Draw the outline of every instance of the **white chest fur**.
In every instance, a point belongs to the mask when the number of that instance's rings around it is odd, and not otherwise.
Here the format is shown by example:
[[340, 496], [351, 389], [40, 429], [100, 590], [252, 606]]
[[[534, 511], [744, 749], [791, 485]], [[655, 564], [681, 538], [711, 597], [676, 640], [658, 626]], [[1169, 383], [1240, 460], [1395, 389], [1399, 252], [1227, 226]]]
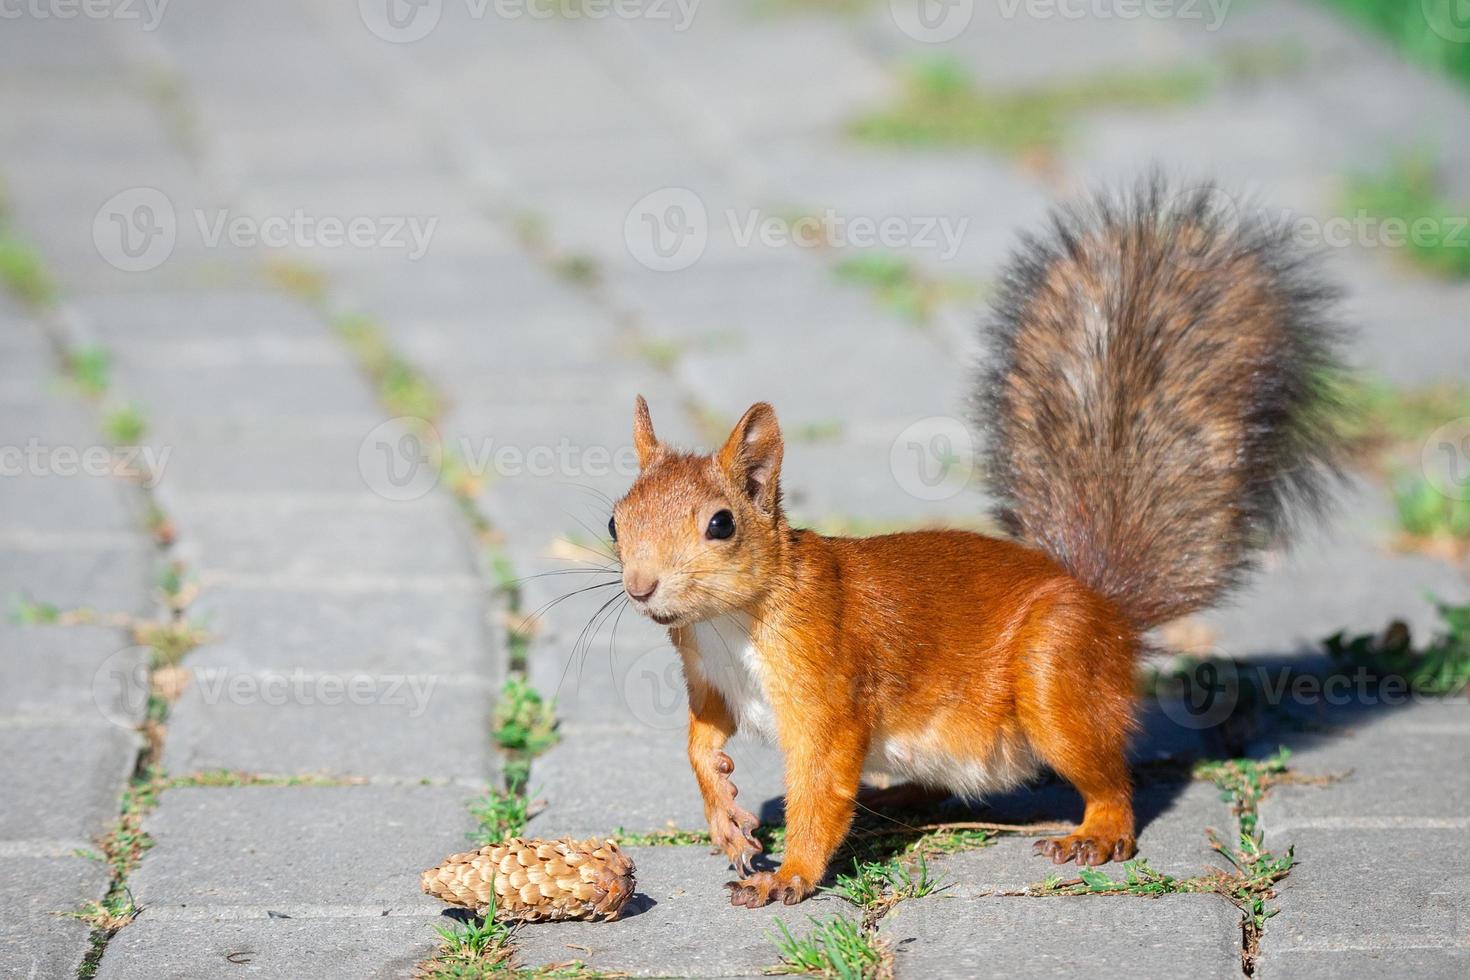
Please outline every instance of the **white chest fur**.
[[769, 741], [776, 739], [775, 719], [766, 691], [767, 680], [765, 667], [751, 639], [752, 621], [743, 614], [732, 614], [697, 623], [693, 628], [698, 655], [698, 668], [704, 680], [720, 693], [737, 722], [739, 731]]

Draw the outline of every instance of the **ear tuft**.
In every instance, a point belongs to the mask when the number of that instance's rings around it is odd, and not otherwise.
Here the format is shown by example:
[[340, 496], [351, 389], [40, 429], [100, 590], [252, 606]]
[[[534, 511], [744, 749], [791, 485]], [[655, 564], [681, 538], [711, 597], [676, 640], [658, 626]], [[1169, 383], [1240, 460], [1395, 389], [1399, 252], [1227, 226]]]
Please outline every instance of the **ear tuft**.
[[775, 513], [780, 504], [779, 475], [783, 452], [783, 440], [774, 409], [768, 403], [762, 402], [754, 405], [744, 414], [717, 455], [718, 464], [738, 484], [742, 486], [758, 508], [767, 513]]
[[640, 468], [646, 468], [649, 462], [661, 448], [654, 431], [648, 406], [643, 396], [639, 394], [636, 398], [635, 405], [633, 431], [634, 446], [638, 457]]

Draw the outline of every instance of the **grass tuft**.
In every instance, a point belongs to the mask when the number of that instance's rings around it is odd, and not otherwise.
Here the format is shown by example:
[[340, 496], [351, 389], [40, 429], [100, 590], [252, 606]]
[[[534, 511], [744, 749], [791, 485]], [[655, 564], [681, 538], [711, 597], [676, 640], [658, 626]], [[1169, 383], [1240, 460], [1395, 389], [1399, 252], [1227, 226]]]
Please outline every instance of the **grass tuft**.
[[770, 972], [799, 974], [855, 980], [884, 976], [888, 971], [891, 955], [882, 942], [851, 920], [838, 916], [825, 923], [811, 916], [812, 930], [801, 937], [794, 936], [783, 922], [776, 922], [780, 935], [773, 938], [781, 957], [781, 964]]
[[1382, 636], [1362, 635], [1349, 638], [1341, 632], [1324, 640], [1325, 648], [1335, 667], [1341, 673], [1364, 671], [1380, 684], [1391, 681], [1419, 694], [1435, 696], [1452, 696], [1470, 689], [1470, 603], [1458, 605], [1435, 602], [1446, 629], [1423, 650], [1415, 650], [1408, 627], [1396, 622]]
[[146, 419], [140, 407], [135, 404], [128, 404], [107, 412], [102, 419], [103, 432], [114, 445], [135, 445], [141, 440], [147, 429]]
[[479, 847], [523, 835], [529, 815], [529, 804], [524, 792], [492, 789], [485, 797], [471, 803], [470, 811], [479, 823], [479, 829], [469, 836]]
[[106, 392], [110, 383], [110, 356], [105, 349], [97, 346], [81, 347], [67, 355], [67, 370], [71, 383], [85, 396], [94, 400], [102, 397]]
[[1432, 162], [1423, 154], [1402, 156], [1381, 173], [1356, 175], [1348, 181], [1345, 193], [1345, 208], [1354, 215], [1361, 214], [1383, 226], [1383, 244], [1388, 245], [1389, 221], [1402, 228], [1404, 241], [1402, 253], [1412, 263], [1431, 274], [1448, 279], [1462, 280], [1470, 277], [1470, 205], [1449, 201], [1442, 196], [1442, 187]]
[[58, 295], [58, 289], [39, 253], [30, 245], [4, 229], [0, 229], [0, 279], [19, 299], [36, 306], [46, 306], [54, 303]]
[[554, 702], [545, 701], [529, 682], [522, 677], [512, 676], [504, 684], [494, 718], [496, 742], [505, 750], [533, 755], [539, 754], [552, 746], [557, 740]]

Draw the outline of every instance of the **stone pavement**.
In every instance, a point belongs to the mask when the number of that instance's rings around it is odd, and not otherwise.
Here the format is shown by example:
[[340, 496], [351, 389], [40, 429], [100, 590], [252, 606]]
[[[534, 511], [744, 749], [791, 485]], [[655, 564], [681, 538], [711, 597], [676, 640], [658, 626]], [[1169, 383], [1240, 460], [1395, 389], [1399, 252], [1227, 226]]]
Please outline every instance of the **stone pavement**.
[[[507, 785], [491, 728], [501, 682], [518, 673], [556, 702], [560, 741], [530, 764], [531, 834], [630, 834], [642, 896], [620, 924], [528, 927], [515, 937], [521, 967], [583, 960], [589, 969], [666, 976], [751, 976], [776, 963], [775, 921], [801, 935], [810, 917], [863, 916], [836, 896], [764, 913], [728, 908], [721, 885], [730, 872], [699, 845], [651, 845], [649, 834], [699, 828], [700, 804], [683, 758], [681, 680], [661, 632], [603, 605], [616, 588], [557, 599], [595, 582], [609, 503], [630, 481], [628, 418], [635, 393], [648, 396], [661, 437], [705, 446], [754, 399], [773, 401], [789, 436], [784, 482], [799, 517], [839, 529], [976, 519], [985, 504], [968, 473], [934, 486], [911, 451], [958, 439], [978, 302], [1019, 229], [1036, 226], [1051, 198], [1161, 162], [1171, 173], [1209, 174], [1316, 220], [1334, 216], [1343, 175], [1428, 141], [1449, 161], [1470, 152], [1470, 99], [1308, 3], [1239, 4], [1214, 31], [1194, 19], [1069, 18], [982, 3], [959, 36], [938, 42], [882, 1], [834, 15], [799, 2], [700, 4], [686, 26], [676, 4], [640, 4], [641, 16], [591, 17], [598, 4], [519, 5], [271, 2], [167, 4], [161, 16], [9, 17], [0, 26], [0, 231], [35, 246], [57, 287], [51, 301], [0, 297], [0, 445], [42, 450], [0, 486], [0, 595], [22, 621], [0, 625], [11, 680], [0, 691], [0, 896], [0, 975], [26, 977], [405, 976], [436, 950], [440, 908], [418, 892], [417, 876], [477, 829], [467, 804]], [[1258, 809], [1267, 849], [1297, 856], [1250, 963], [1258, 976], [1464, 975], [1470, 955], [1466, 848], [1470, 722], [1463, 702], [1358, 708], [1255, 734], [1254, 755], [1289, 745], [1296, 774], [1351, 774], [1328, 785], [1275, 785]], [[1217, 894], [1028, 896], [1046, 873], [1024, 837], [930, 858], [944, 888], [870, 921], [898, 976], [1240, 974], [1242, 911]], [[1291, 70], [1224, 84], [1181, 106], [1087, 112], [1048, 161], [858, 143], [848, 121], [893, 99], [913, 58], [946, 56], [988, 86], [1019, 86], [1220, 60], [1286, 43]], [[1421, 633], [1436, 626], [1427, 594], [1465, 601], [1463, 568], [1390, 549], [1392, 510], [1380, 480], [1365, 478], [1331, 529], [1272, 561], [1257, 589], [1207, 620], [1220, 650], [1264, 669], [1306, 661], [1321, 636], [1406, 619]], [[1368, 249], [1332, 249], [1325, 261], [1350, 288], [1359, 362], [1403, 387], [1470, 378], [1469, 288], [1422, 278]], [[1142, 851], [1155, 869], [1183, 880], [1220, 864], [1204, 828], [1232, 836], [1238, 819], [1212, 785], [1177, 782], [1181, 766], [1221, 751], [1190, 714], [1155, 708], [1135, 757], [1165, 773], [1141, 789]], [[847, 224], [899, 219], [912, 239], [902, 253], [937, 290], [922, 319], [838, 271], [857, 247], [741, 241], [750, 221], [830, 210]], [[157, 464], [150, 475], [82, 471], [65, 455], [140, 441], [121, 423], [136, 405]], [[779, 820], [781, 761], [769, 748], [736, 746], [741, 797]], [[1075, 818], [1076, 796], [1053, 784], [993, 803], [980, 819], [1014, 823]], [[151, 622], [208, 636], [178, 660], [134, 630]], [[114, 932], [65, 915], [91, 901], [137, 914]], [[953, 255], [921, 245], [919, 226], [968, 220]], [[67, 383], [104, 351], [105, 385]], [[1470, 200], [1464, 169], [1448, 173], [1455, 196]], [[467, 471], [434, 465], [436, 444]], [[129, 852], [117, 827], [152, 844]]]

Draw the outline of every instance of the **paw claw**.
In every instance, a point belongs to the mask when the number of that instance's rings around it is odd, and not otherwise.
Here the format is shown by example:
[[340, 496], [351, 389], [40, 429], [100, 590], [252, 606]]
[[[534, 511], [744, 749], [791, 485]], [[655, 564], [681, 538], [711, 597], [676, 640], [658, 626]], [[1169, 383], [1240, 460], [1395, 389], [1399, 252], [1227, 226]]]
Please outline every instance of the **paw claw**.
[[1047, 858], [1058, 865], [1074, 861], [1080, 866], [1097, 866], [1111, 861], [1123, 861], [1132, 857], [1137, 851], [1133, 838], [1129, 836], [1111, 837], [1087, 836], [1073, 834], [1066, 837], [1040, 840], [1033, 845], [1033, 853]]

